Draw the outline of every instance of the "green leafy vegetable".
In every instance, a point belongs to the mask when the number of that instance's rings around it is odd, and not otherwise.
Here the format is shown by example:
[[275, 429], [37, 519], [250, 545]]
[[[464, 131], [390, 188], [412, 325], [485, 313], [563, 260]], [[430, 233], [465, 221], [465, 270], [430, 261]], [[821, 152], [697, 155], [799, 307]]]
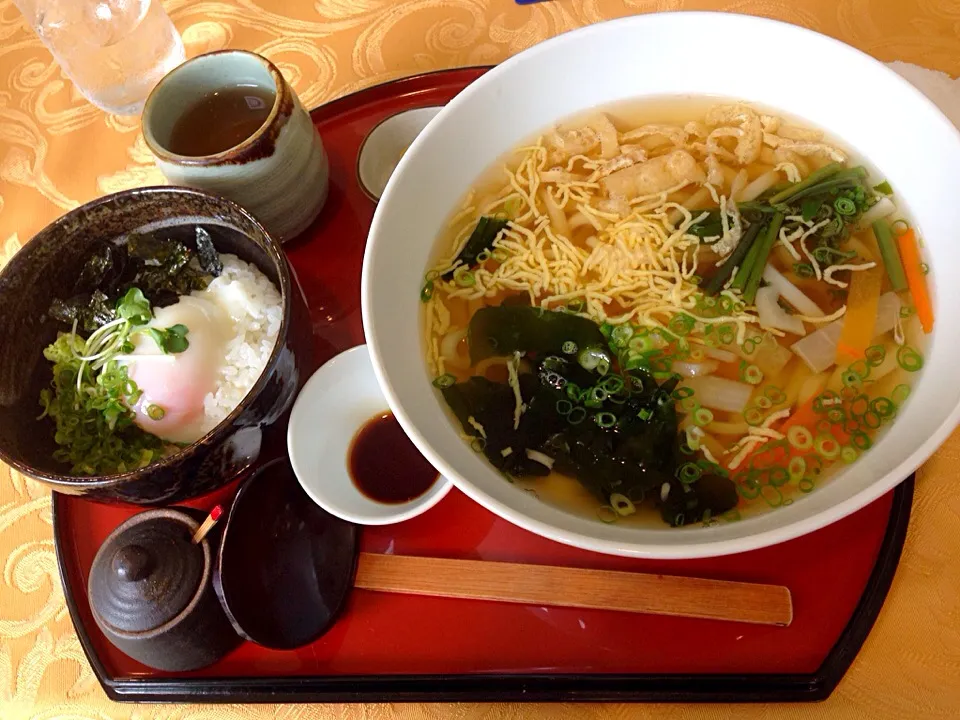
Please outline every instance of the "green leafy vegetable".
[[796, 199], [799, 194], [836, 175], [845, 169], [841, 163], [833, 162], [809, 174], [807, 178], [798, 183], [796, 183], [770, 197], [768, 202], [772, 205], [780, 204], [792, 199]]
[[[472, 268], [478, 263], [478, 256], [483, 252], [489, 252], [493, 250], [493, 244], [499, 234], [508, 224], [508, 220], [502, 218], [483, 216], [478, 222], [460, 253], [456, 259], [457, 267]], [[455, 270], [451, 270], [443, 276], [443, 280], [449, 280], [454, 277]]]
[[72, 333], [65, 333], [44, 350], [44, 356], [53, 363], [51, 387], [41, 391], [40, 403], [43, 408], [42, 417], [50, 417], [56, 424], [55, 441], [59, 447], [54, 454], [56, 460], [70, 464], [72, 473], [87, 475], [121, 473], [145, 466], [163, 455], [165, 445], [162, 440], [133, 425], [133, 417], [128, 405], [139, 398], [139, 390], [128, 376], [126, 367], [112, 360], [106, 363], [98, 373], [77, 356], [84, 350], [84, 341]]
[[152, 316], [150, 304], [141, 291], [137, 288], [131, 288], [117, 303], [116, 315], [121, 318], [128, 320], [135, 325], [143, 325], [149, 322]]
[[140, 331], [149, 335], [156, 343], [164, 353], [180, 353], [184, 351], [189, 347], [189, 343], [186, 337], [188, 331], [187, 327], [181, 324], [177, 324], [165, 329], [159, 328], [146, 328]]
[[885, 267], [893, 289], [899, 292], [907, 289], [908, 285], [906, 275], [895, 240], [889, 225], [884, 219], [877, 219], [872, 226]]
[[705, 295], [717, 295], [729, 279], [734, 269], [740, 267], [755, 241], [761, 229], [761, 223], [753, 223], [745, 232], [737, 246], [720, 267], [716, 273], [707, 282], [703, 287]]

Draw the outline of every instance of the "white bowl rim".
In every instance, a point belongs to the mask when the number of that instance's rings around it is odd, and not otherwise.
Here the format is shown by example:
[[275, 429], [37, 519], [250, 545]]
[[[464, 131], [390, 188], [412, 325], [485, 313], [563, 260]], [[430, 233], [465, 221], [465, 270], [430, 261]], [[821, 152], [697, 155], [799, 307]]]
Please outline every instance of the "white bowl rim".
[[563, 544], [606, 554], [653, 559], [689, 559], [721, 556], [759, 549], [791, 540], [816, 531], [864, 508], [899, 485], [918, 469], [952, 433], [960, 421], [960, 405], [955, 406], [933, 433], [900, 463], [863, 490], [820, 512], [779, 527], [729, 539], [654, 545], [635, 543], [623, 544], [559, 528], [518, 511], [486, 493], [468, 480], [460, 480], [453, 469], [422, 435], [399, 401], [397, 392], [384, 370], [385, 364], [384, 349], [378, 345], [375, 322], [370, 309], [373, 283], [369, 269], [382, 219], [381, 209], [386, 206], [406, 166], [444, 118], [481, 88], [497, 82], [500, 77], [531, 56], [545, 52], [571, 35], [582, 37], [603, 32], [608, 25], [654, 23], [679, 16], [702, 22], [731, 21], [783, 27], [833, 45], [847, 53], [867, 59], [893, 82], [897, 83], [950, 128], [960, 144], [960, 132], [933, 102], [910, 82], [872, 56], [828, 35], [787, 22], [758, 16], [724, 12], [684, 10], [637, 15], [608, 20], [561, 33], [512, 56], [482, 75], [451, 100], [422, 131], [396, 168], [382, 195], [371, 225], [362, 268], [361, 301], [363, 325], [377, 378], [391, 408], [404, 430], [428, 460], [470, 498], [521, 528]]

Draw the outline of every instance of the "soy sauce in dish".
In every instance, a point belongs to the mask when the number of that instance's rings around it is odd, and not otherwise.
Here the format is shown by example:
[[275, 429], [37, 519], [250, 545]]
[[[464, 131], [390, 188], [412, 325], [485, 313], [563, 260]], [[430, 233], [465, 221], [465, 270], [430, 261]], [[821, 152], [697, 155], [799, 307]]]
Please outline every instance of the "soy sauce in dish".
[[210, 155], [222, 152], [241, 143], [255, 133], [269, 117], [275, 98], [275, 91], [263, 87], [249, 85], [243, 86], [226, 87], [207, 94], [186, 108], [174, 124], [167, 146], [172, 153], [193, 157]]
[[385, 504], [401, 504], [421, 496], [437, 481], [438, 473], [420, 453], [406, 435], [392, 413], [387, 412], [373, 417], [356, 433], [348, 452], [348, 466], [351, 477], [356, 487], [370, 499]]

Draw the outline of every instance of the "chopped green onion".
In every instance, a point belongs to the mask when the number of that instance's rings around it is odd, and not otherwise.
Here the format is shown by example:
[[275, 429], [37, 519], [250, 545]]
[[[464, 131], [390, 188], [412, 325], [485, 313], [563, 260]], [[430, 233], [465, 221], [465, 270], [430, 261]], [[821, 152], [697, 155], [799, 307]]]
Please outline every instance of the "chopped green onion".
[[622, 347], [626, 345], [635, 332], [633, 326], [628, 323], [623, 323], [625, 324], [618, 325], [612, 330], [610, 340], [618, 346]]
[[826, 418], [829, 423], [836, 424], [842, 423], [847, 419], [844, 410], [840, 407], [832, 407], [827, 410]]
[[602, 428], [611, 428], [616, 424], [617, 420], [616, 416], [612, 413], [604, 411], [597, 413], [594, 417], [597, 425]]
[[895, 414], [896, 410], [896, 406], [894, 404], [889, 398], [881, 396], [875, 399], [870, 402], [870, 408], [882, 418], [888, 418]]
[[616, 522], [618, 518], [618, 513], [609, 505], [598, 507], [596, 513], [598, 518], [603, 522], [609, 524]]
[[795, 263], [793, 266], [794, 271], [800, 278], [810, 278], [815, 276], [815, 272], [813, 266], [808, 263]]
[[612, 375], [607, 377], [600, 383], [600, 387], [604, 389], [609, 394], [614, 394], [620, 392], [624, 386], [624, 382], [622, 377], [616, 375]]
[[453, 278], [457, 285], [464, 287], [471, 287], [477, 282], [473, 272], [467, 269], [467, 266], [459, 266], [454, 272]]
[[677, 469], [676, 476], [680, 481], [681, 483], [688, 484], [692, 483], [699, 479], [702, 473], [701, 468], [696, 464], [692, 462], [686, 462]]
[[882, 419], [879, 414], [872, 410], [868, 410], [863, 416], [862, 421], [868, 428], [874, 430], [878, 428], [882, 425]]
[[605, 353], [602, 349], [592, 347], [581, 350], [578, 356], [578, 362], [583, 368], [589, 371], [596, 370], [602, 361], [609, 362]]
[[445, 389], [452, 386], [456, 383], [456, 377], [449, 373], [445, 373], [434, 380], [432, 384], [439, 389]]
[[870, 409], [869, 404], [869, 399], [867, 395], [863, 393], [861, 393], [854, 397], [850, 405], [850, 413], [855, 418], [861, 417]]
[[898, 292], [907, 289], [907, 280], [898, 249], [889, 225], [882, 218], [874, 222], [872, 226], [885, 267], [893, 289]]
[[858, 450], [866, 450], [870, 448], [872, 444], [872, 441], [869, 435], [861, 429], [851, 433], [851, 442]]
[[768, 397], [762, 396], [764, 397], [759, 397], [756, 401], [756, 405], [760, 408], [766, 410], [772, 408], [773, 403]]
[[744, 413], [744, 418], [747, 424], [751, 426], [757, 426], [763, 423], [764, 416], [760, 409], [756, 407], [749, 407]]
[[684, 386], [674, 389], [672, 393], [672, 397], [677, 400], [683, 400], [688, 398], [694, 395], [694, 391], [691, 388]]
[[578, 349], [576, 343], [572, 341], [565, 341], [561, 347], [562, 352], [566, 354], [575, 354]]
[[825, 458], [832, 459], [839, 455], [841, 447], [835, 438], [831, 435], [823, 433], [815, 438], [814, 445], [816, 452]]
[[799, 450], [805, 450], [809, 449], [813, 446], [814, 440], [812, 432], [807, 428], [799, 425], [796, 425], [789, 428], [787, 432], [787, 439], [791, 446]]
[[925, 263], [921, 263], [920, 266], [920, 270], [923, 275], [928, 275], [930, 271], [929, 266]]
[[427, 280], [424, 284], [421, 291], [420, 297], [422, 302], [426, 303], [433, 297], [434, 289], [434, 284], [432, 280]]
[[858, 456], [858, 451], [853, 447], [847, 446], [842, 448], [840, 455], [841, 458], [845, 463], [850, 464], [856, 460]]
[[147, 409], [146, 412], [149, 418], [156, 421], [162, 420], [165, 415], [165, 411], [160, 405], [150, 404]]
[[569, 415], [572, 411], [574, 407], [572, 403], [568, 400], [564, 399], [561, 399], [556, 402], [556, 409], [558, 413], [563, 416]]
[[764, 396], [770, 400], [774, 405], [782, 403], [786, 401], [786, 394], [779, 388], [773, 385], [765, 387]]
[[470, 446], [474, 451], [478, 453], [482, 453], [486, 446], [486, 442], [482, 437], [477, 437], [472, 440]]
[[918, 352], [908, 345], [903, 345], [898, 348], [897, 353], [897, 361], [900, 367], [909, 372], [915, 372], [920, 370], [924, 364], [924, 359]]
[[610, 503], [615, 512], [621, 516], [628, 516], [634, 513], [636, 510], [634, 503], [625, 495], [618, 493], [614, 493], [610, 495]]
[[642, 421], [647, 421], [652, 417], [653, 413], [649, 408], [643, 408], [638, 412], [637, 417]]
[[841, 378], [844, 386], [850, 388], [859, 389], [862, 385], [862, 379], [856, 372], [848, 369], [842, 373]]
[[476, 261], [479, 265], [483, 263], [490, 259], [491, 255], [490, 251], [486, 250], [480, 252], [477, 256]]
[[887, 355], [883, 345], [873, 345], [866, 349], [865, 354], [866, 364], [870, 367], [875, 367], [881, 365]]
[[705, 426], [714, 420], [714, 415], [709, 409], [701, 407], [694, 412], [694, 422], [700, 426]]
[[798, 484], [798, 488], [801, 492], [806, 493], [812, 492], [815, 487], [815, 484], [813, 480], [809, 478], [803, 478]]
[[801, 456], [795, 456], [791, 458], [787, 468], [791, 480], [798, 481], [803, 478], [806, 472], [806, 460]]
[[885, 180], [878, 184], [873, 187], [874, 190], [882, 194], [887, 195], [894, 195], [893, 190], [889, 182]]
[[744, 368], [742, 378], [744, 381], [752, 385], [759, 385], [763, 380], [763, 373], [757, 365], [751, 364]]
[[900, 384], [893, 388], [891, 392], [891, 401], [898, 407], [902, 406], [910, 394], [911, 388], [905, 384]]
[[770, 507], [778, 507], [783, 504], [783, 496], [779, 488], [772, 484], [768, 484], [761, 488], [761, 495]]
[[790, 479], [790, 474], [787, 468], [779, 467], [774, 467], [769, 469], [768, 478], [768, 483], [774, 487], [778, 487], [786, 484]]
[[585, 408], [577, 406], [566, 416], [569, 423], [575, 425], [581, 423], [587, 416], [587, 412]]

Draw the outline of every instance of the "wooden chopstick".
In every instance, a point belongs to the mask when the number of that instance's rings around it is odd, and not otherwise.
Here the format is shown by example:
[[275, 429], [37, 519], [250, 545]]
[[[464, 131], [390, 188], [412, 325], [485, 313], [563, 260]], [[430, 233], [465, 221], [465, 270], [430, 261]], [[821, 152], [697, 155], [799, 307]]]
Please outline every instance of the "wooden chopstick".
[[541, 605], [611, 610], [781, 626], [790, 626], [793, 614], [791, 594], [787, 587], [774, 585], [641, 573], [497, 562], [360, 553], [354, 586], [365, 590]]

